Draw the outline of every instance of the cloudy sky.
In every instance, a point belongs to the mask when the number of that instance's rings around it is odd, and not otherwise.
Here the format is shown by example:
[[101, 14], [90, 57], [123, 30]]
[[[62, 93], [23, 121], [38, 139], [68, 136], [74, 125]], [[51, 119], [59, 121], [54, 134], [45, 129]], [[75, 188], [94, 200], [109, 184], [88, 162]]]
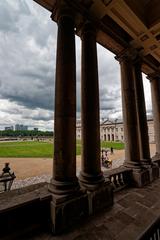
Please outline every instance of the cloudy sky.
[[[0, 86], [0, 130], [7, 126], [18, 124], [16, 123], [27, 125], [31, 128], [36, 127], [43, 130], [52, 130], [53, 125], [54, 105], [55, 62], [56, 58], [56, 48], [57, 26], [50, 18], [50, 13], [31, 0], [1, 0], [0, 3]], [[121, 118], [122, 114], [121, 107], [120, 74], [119, 63], [114, 59], [114, 55], [100, 46], [97, 46], [98, 50], [99, 78], [101, 118]], [[77, 66], [77, 118], [80, 118], [80, 68], [81, 44], [79, 38], [76, 38]], [[150, 86], [144, 75], [144, 82], [146, 99], [147, 111], [151, 112], [151, 107]]]

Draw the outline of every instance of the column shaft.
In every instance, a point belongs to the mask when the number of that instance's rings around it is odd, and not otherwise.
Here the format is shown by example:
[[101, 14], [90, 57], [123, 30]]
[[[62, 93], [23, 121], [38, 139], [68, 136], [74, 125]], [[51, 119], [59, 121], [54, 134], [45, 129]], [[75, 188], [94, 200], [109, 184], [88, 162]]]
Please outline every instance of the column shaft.
[[159, 154], [160, 154], [160, 79], [158, 78], [152, 78], [151, 81], [151, 87], [152, 103], [153, 114], [154, 124], [155, 135], [156, 149], [156, 153]]
[[135, 86], [136, 100], [137, 110], [138, 126], [140, 150], [140, 156], [141, 162], [145, 165], [147, 165], [151, 163], [150, 154], [149, 144], [148, 127], [147, 123], [146, 110], [145, 101], [143, 84], [141, 68], [141, 64], [140, 59], [137, 59], [134, 64], [134, 80]]
[[53, 173], [53, 177], [51, 181], [51, 188], [52, 192], [59, 194], [63, 194], [71, 192], [77, 187], [78, 183], [76, 176], [76, 75], [75, 52], [75, 42], [74, 25], [74, 21], [72, 17], [66, 14], [60, 14], [58, 22], [57, 54], [56, 71], [55, 98], [55, 104], [54, 127], [54, 150]]
[[95, 185], [99, 183], [104, 181], [104, 179], [101, 171], [100, 154], [100, 134], [99, 111], [99, 95], [98, 72], [97, 55], [96, 40], [96, 36], [95, 31], [92, 27], [90, 23], [86, 23], [83, 29], [82, 36], [82, 79], [81, 86], [82, 102], [81, 106], [82, 110], [81, 116], [82, 120], [82, 170], [80, 176], [80, 183], [85, 184], [86, 182], [88, 189], [90, 184]]
[[124, 165], [128, 167], [139, 168], [140, 166], [140, 160], [139, 139], [138, 133], [137, 118], [137, 113], [135, 96], [135, 92], [133, 74], [133, 65], [132, 60], [128, 57], [123, 57], [120, 59], [121, 73], [121, 80], [122, 98], [123, 118], [124, 125], [125, 145], [125, 160]]

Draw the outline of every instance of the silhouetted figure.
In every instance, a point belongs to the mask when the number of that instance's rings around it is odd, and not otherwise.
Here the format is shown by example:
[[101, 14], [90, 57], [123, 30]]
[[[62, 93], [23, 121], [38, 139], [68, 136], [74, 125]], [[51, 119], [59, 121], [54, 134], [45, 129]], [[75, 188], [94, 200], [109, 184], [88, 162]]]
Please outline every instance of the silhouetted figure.
[[110, 150], [111, 154], [113, 154], [113, 147], [111, 147]]

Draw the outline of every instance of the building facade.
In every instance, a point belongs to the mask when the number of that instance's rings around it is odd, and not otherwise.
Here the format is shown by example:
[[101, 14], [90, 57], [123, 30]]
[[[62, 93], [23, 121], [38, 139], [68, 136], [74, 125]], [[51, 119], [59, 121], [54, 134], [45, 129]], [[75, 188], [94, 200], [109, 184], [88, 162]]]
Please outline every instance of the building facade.
[[[124, 142], [124, 126], [122, 121], [120, 120], [116, 121], [104, 120], [100, 125], [100, 139], [103, 141], [119, 141]], [[153, 119], [148, 119], [147, 122], [148, 130], [149, 142], [151, 143], [155, 143], [154, 123], [153, 120]], [[82, 136], [81, 129], [81, 121], [79, 120], [77, 120], [76, 129], [76, 137], [79, 141], [81, 138], [81, 134]]]
[[13, 126], [7, 126], [9, 127], [5, 127], [5, 130], [14, 130]]
[[15, 131], [21, 131], [26, 130], [27, 131], [28, 130], [28, 126], [21, 124], [16, 124], [15, 127]]

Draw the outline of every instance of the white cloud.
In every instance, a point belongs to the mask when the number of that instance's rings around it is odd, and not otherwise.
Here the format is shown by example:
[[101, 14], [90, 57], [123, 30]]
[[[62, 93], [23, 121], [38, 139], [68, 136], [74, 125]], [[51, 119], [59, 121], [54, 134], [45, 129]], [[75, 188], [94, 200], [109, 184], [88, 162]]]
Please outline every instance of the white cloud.
[[[54, 94], [55, 76], [56, 47], [57, 35], [57, 24], [50, 19], [50, 13], [41, 7], [32, 0], [5, 0], [0, 2], [0, 85], [0, 127], [7, 125], [13, 125], [17, 123], [21, 123], [26, 125], [38, 127], [42, 129], [52, 129], [53, 125]], [[113, 54], [97, 44], [98, 54], [99, 77], [100, 97], [101, 117], [110, 118], [114, 118], [121, 117], [122, 113], [121, 107], [120, 72], [119, 64], [114, 58]], [[81, 44], [80, 39], [76, 36], [77, 88], [77, 116], [80, 117], [80, 90], [81, 68]], [[151, 109], [150, 89], [147, 81], [143, 81], [145, 85], [147, 109]]]

